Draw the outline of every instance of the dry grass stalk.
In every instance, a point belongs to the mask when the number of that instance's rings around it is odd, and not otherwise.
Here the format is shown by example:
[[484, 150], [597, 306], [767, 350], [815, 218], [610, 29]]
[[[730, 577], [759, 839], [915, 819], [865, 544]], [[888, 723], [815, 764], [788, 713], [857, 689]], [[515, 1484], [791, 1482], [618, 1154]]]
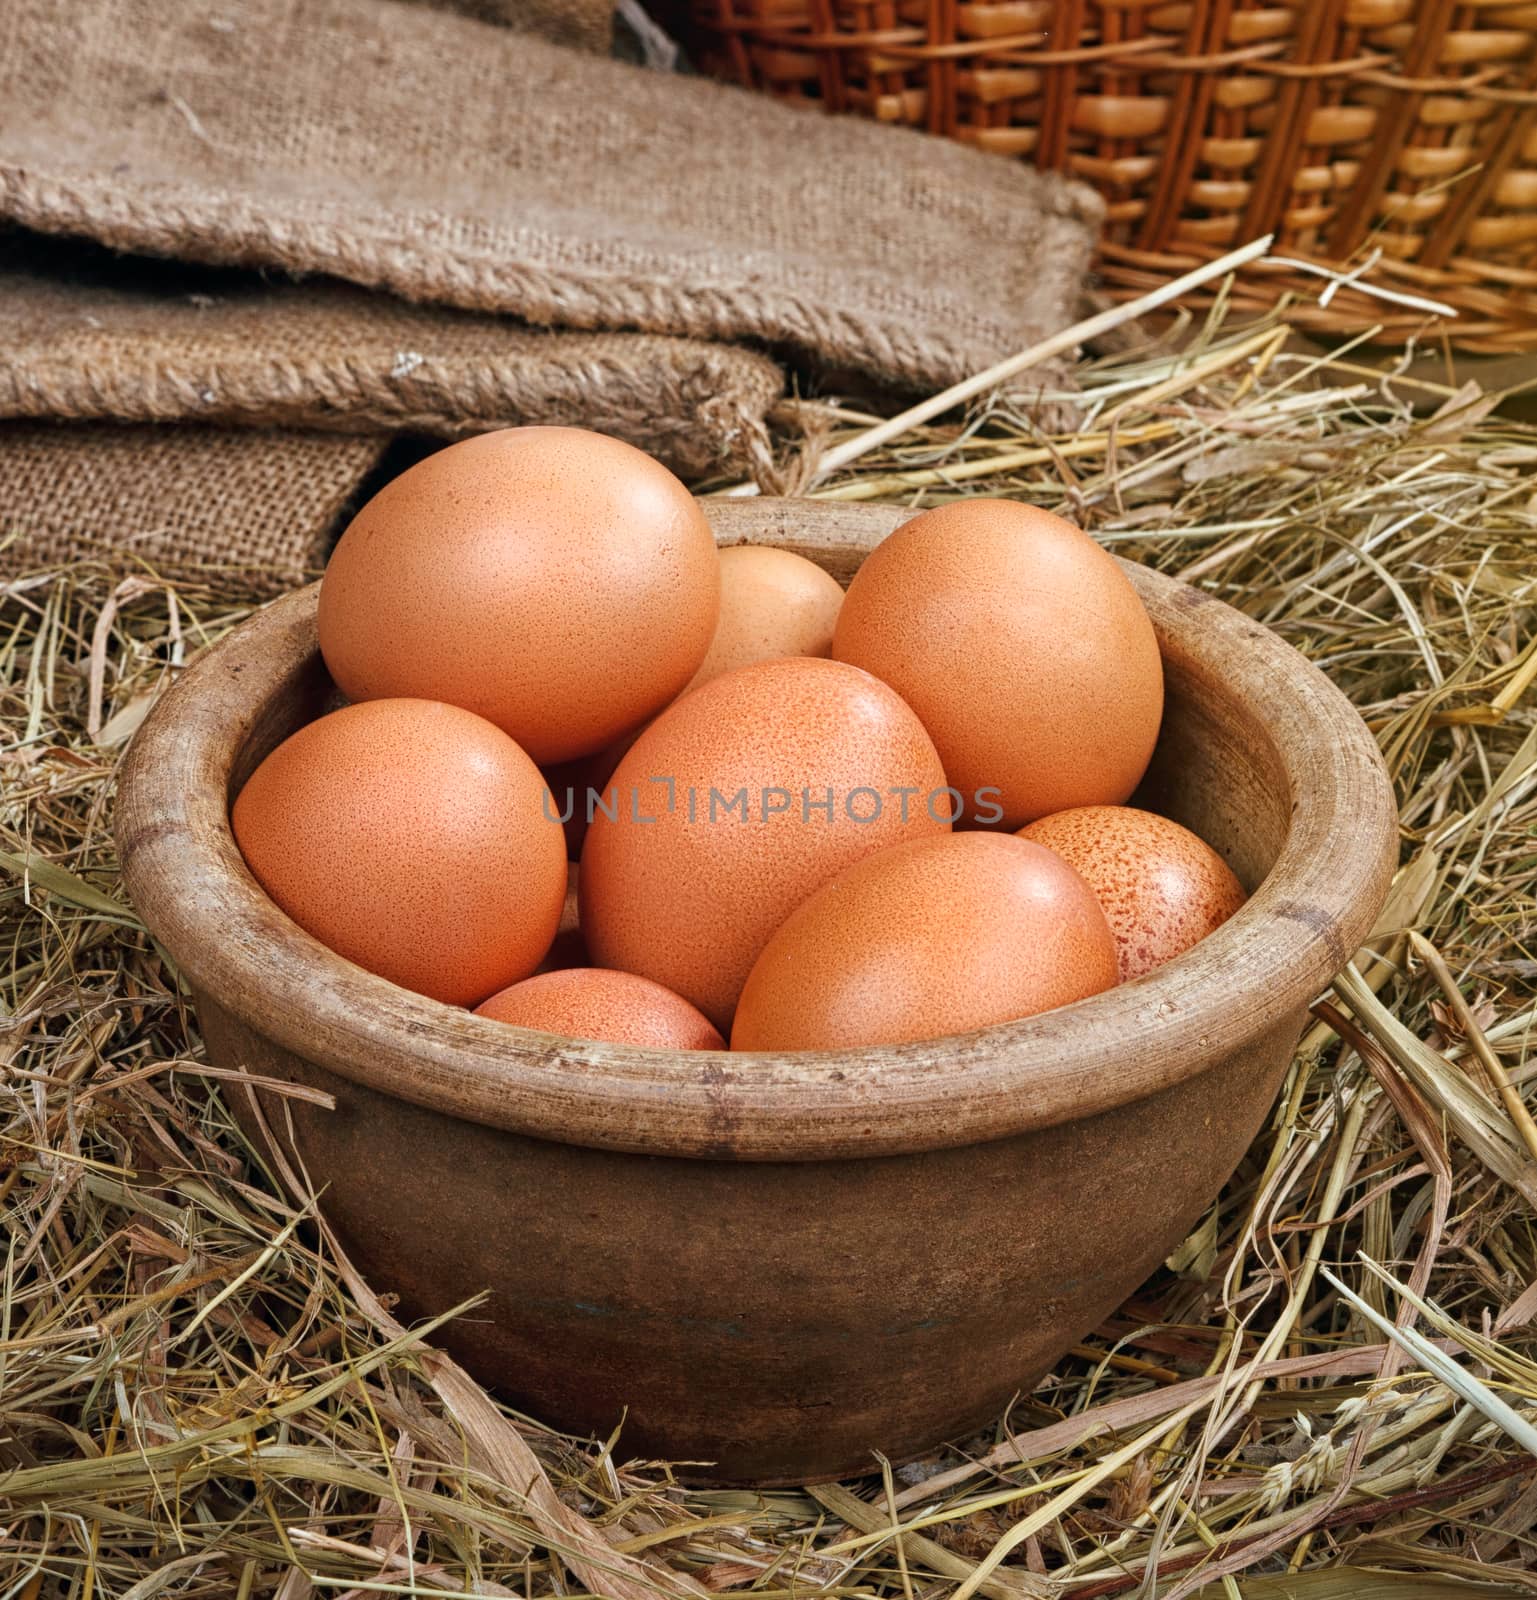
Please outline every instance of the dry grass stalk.
[[[960, 420], [934, 417], [829, 475], [817, 493], [935, 503], [960, 494], [1013, 494], [1079, 517], [1116, 549], [1185, 575], [1280, 630], [1349, 692], [1378, 734], [1400, 793], [1405, 862], [1375, 939], [1320, 1007], [1271, 1122], [1186, 1249], [989, 1433], [869, 1480], [796, 1494], [684, 1490], [666, 1464], [628, 1461], [623, 1441], [573, 1441], [505, 1412], [432, 1350], [432, 1326], [405, 1329], [306, 1215], [307, 1185], [246, 1146], [230, 1122], [177, 983], [118, 895], [109, 831], [113, 770], [124, 743], [185, 658], [249, 612], [239, 593], [163, 583], [153, 571], [79, 567], [0, 579], [0, 862], [3, 1271], [0, 1320], [0, 1596], [268, 1598], [749, 1592], [763, 1600], [1129, 1595], [1474, 1596], [1537, 1591], [1537, 1464], [1509, 1430], [1423, 1365], [1449, 1360], [1529, 1428], [1537, 1410], [1537, 1172], [1524, 1127], [1537, 1078], [1530, 1042], [1537, 1017], [1537, 434], [1455, 379], [1395, 381], [1355, 348], [1326, 359], [1292, 352], [1280, 321], [1236, 329], [1211, 321], [1083, 366], [1084, 425], [1071, 437], [1044, 437], [1000, 395]], [[863, 435], [872, 420], [822, 406], [830, 452]], [[1414, 1323], [1432, 1343], [1399, 1348]]]

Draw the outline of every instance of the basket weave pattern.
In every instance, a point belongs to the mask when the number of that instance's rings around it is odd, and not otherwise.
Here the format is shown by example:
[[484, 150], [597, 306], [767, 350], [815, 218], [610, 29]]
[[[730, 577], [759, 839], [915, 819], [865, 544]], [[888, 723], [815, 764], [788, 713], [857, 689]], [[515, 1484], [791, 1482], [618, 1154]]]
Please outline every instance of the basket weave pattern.
[[[1537, 5], [1528, 0], [1304, 0], [1289, 6], [1257, 0], [1176, 0], [1168, 4], [1097, 0], [691, 0], [695, 50], [706, 69], [780, 96], [926, 129], [1079, 176], [1102, 191], [1109, 208], [1100, 272], [1112, 292], [1138, 294], [1169, 274], [1274, 229], [1279, 252], [1326, 265], [1373, 263], [1373, 281], [1451, 303], [1459, 313], [1453, 337], [1471, 349], [1537, 349]], [[1343, 290], [1319, 308], [1317, 277], [1267, 263], [1239, 291], [1261, 304], [1286, 288], [1308, 290], [1299, 321], [1357, 330], [1366, 318], [1401, 338], [1424, 326], [1424, 313]]]

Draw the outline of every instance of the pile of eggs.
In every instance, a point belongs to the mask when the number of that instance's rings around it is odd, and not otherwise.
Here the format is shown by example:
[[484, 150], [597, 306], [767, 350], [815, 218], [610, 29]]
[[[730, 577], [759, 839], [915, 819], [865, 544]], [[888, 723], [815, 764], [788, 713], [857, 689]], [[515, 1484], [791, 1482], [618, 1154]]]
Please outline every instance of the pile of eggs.
[[1184, 827], [1126, 804], [1148, 765], [1163, 713], [1163, 673], [1153, 627], [1123, 571], [1087, 535], [1051, 514], [1010, 501], [964, 500], [913, 517], [871, 552], [847, 590], [802, 556], [763, 546], [717, 550], [700, 506], [665, 468], [630, 446], [583, 430], [540, 427], [489, 433], [437, 452], [385, 486], [348, 526], [323, 577], [318, 616], [320, 651], [347, 704], [296, 731], [260, 764], [234, 801], [231, 826], [251, 873], [306, 932], [366, 970], [434, 999], [542, 1033], [668, 1049], [806, 1050], [876, 1045], [959, 1033], [1069, 1004], [1138, 976], [1193, 945], [1239, 908], [1244, 893], [1222, 858]]

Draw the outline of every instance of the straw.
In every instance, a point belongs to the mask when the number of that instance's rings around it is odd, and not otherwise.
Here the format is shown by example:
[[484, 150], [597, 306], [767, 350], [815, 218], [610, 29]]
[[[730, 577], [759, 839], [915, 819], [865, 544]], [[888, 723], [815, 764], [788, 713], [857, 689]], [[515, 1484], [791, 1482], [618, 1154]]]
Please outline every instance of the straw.
[[[1171, 280], [1137, 298], [1101, 311], [939, 392], [827, 450], [819, 459], [814, 483], [914, 429], [980, 395], [994, 391], [1021, 374], [1060, 356], [1073, 354], [1090, 342], [1176, 301], [1205, 284], [1228, 275], [1263, 256], [1273, 241], [1273, 235], [1265, 235]], [[746, 498], [759, 492], [756, 484], [740, 484], [719, 493]]]
[[1450, 1002], [1454, 1014], [1496, 1092], [1505, 1106], [1533, 1159], [1537, 1161], [1537, 1124], [1514, 1086], [1447, 966], [1434, 946], [1416, 930], [1409, 933], [1410, 946], [1430, 970]]
[[[1000, 1600], [1206, 1593], [1303, 1600], [1532, 1594], [1537, 1464], [1508, 1414], [1531, 1423], [1537, 1388], [1537, 1173], [1526, 1129], [1537, 1084], [1537, 427], [1503, 414], [1452, 368], [1403, 379], [1375, 370], [1365, 349], [1293, 350], [1283, 316], [1237, 326], [1217, 313], [1078, 366], [1079, 428], [1052, 436], [991, 390], [868, 444], [869, 417], [806, 401], [834, 461], [817, 493], [925, 506], [973, 493], [1011, 495], [1073, 515], [1109, 547], [1187, 577], [1280, 632], [1352, 697], [1381, 743], [1399, 799], [1404, 861], [1378, 931], [1318, 1008], [1274, 1109], [1236, 1174], [1166, 1265], [986, 1430], [845, 1484], [759, 1493], [685, 1489], [671, 1464], [633, 1459], [625, 1438], [572, 1440], [500, 1404], [434, 1353], [435, 1326], [404, 1328], [305, 1211], [311, 1200], [233, 1126], [178, 980], [123, 901], [109, 834], [114, 773], [126, 739], [187, 658], [250, 614], [249, 596], [211, 583], [174, 585], [132, 560], [0, 578], [0, 1392], [0, 1595], [18, 1600], [280, 1600], [387, 1595], [743, 1594], [758, 1600]], [[940, 1233], [910, 1243], [928, 1258], [957, 1247]]]

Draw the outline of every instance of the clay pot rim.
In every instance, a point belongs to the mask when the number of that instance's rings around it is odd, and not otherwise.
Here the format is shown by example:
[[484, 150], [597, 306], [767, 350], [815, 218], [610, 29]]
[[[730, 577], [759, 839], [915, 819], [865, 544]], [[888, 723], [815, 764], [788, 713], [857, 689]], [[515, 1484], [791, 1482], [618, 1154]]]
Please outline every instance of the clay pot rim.
[[[318, 583], [273, 603], [203, 653], [144, 722], [122, 771], [116, 829], [127, 889], [145, 922], [193, 985], [276, 1044], [362, 1085], [419, 1105], [518, 1134], [603, 1149], [685, 1158], [800, 1161], [897, 1154], [988, 1141], [1096, 1114], [1171, 1087], [1305, 1007], [1359, 947], [1380, 907], [1397, 856], [1397, 817], [1377, 744], [1345, 697], [1281, 638], [1211, 596], [1133, 563], [1123, 563], [1152, 614], [1166, 659], [1177, 656], [1273, 750], [1292, 792], [1292, 827], [1271, 872], [1240, 913], [1192, 951], [1141, 979], [1059, 1011], [943, 1039], [851, 1051], [777, 1054], [677, 1053], [562, 1039], [482, 1019], [399, 988], [338, 957], [285, 918], [250, 876], [230, 833], [225, 796], [231, 764], [265, 704], [314, 656]], [[870, 546], [910, 513], [892, 508], [797, 503], [793, 522], [824, 550]], [[788, 542], [785, 501], [709, 506], [719, 542]]]

